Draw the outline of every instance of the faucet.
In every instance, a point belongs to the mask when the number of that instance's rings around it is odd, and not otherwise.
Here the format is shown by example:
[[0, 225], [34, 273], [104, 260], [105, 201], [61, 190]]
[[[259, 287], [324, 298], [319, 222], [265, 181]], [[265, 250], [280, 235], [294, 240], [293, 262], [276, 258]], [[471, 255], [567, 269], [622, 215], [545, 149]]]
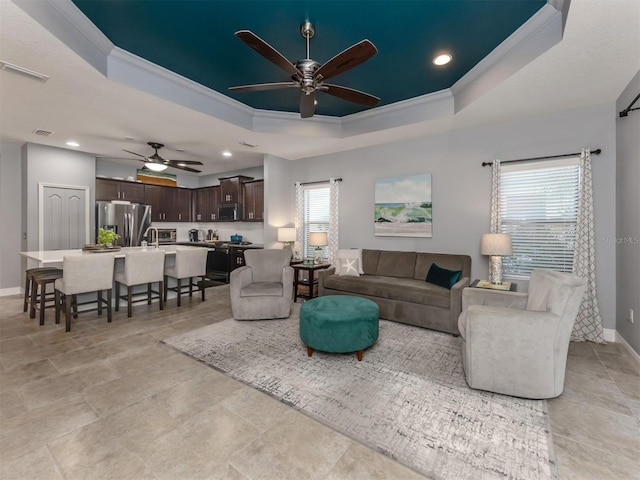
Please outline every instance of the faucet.
[[156, 249], [159, 248], [159, 236], [157, 227], [153, 227], [151, 226], [147, 228], [143, 235], [145, 236], [143, 237], [147, 237], [147, 235], [150, 230], [155, 231], [155, 247]]

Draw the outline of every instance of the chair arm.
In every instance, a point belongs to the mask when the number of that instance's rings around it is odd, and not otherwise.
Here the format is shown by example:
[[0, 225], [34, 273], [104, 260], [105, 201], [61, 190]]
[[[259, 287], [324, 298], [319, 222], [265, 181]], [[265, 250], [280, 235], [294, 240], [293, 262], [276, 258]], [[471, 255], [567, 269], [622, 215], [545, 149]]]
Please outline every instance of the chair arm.
[[294, 269], [290, 266], [283, 267], [282, 278], [283, 292], [286, 297], [288, 291], [293, 295], [293, 289]]
[[450, 294], [450, 309], [452, 313], [452, 318], [456, 318], [456, 321], [462, 310], [462, 293], [464, 288], [468, 286], [470, 281], [469, 277], [462, 277], [455, 283], [451, 289]]
[[246, 286], [253, 283], [253, 269], [248, 266], [243, 266], [232, 271], [230, 275], [230, 293], [232, 298], [240, 298], [240, 291]]
[[462, 295], [462, 310], [464, 311], [472, 305], [485, 305], [515, 309], [520, 310], [526, 310], [528, 295], [525, 293], [477, 288], [464, 288]]

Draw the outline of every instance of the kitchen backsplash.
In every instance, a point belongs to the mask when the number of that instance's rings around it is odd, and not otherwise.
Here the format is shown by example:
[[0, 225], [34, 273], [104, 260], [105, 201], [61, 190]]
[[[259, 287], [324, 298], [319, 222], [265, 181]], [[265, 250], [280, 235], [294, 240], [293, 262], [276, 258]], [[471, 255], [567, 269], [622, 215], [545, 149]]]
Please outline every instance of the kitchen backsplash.
[[264, 224], [261, 222], [217, 222], [213, 223], [199, 222], [194, 222], [188, 223], [182, 222], [178, 223], [166, 222], [153, 222], [152, 226], [160, 228], [176, 228], [177, 242], [184, 242], [189, 241], [188, 231], [192, 229], [203, 230], [206, 234], [208, 230], [212, 230], [216, 231], [220, 240], [230, 240], [231, 235], [239, 234], [243, 236], [243, 241], [248, 241], [255, 244], [264, 244]]

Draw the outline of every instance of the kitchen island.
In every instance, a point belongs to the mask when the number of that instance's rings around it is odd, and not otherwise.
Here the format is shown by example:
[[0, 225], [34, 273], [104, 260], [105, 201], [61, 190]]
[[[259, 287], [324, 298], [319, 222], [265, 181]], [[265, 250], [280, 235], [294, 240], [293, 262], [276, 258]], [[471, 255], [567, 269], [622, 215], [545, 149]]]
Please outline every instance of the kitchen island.
[[[41, 251], [43, 250], [20, 252], [23, 257], [27, 258], [29, 262], [34, 263], [26, 268], [31, 268], [37, 266], [55, 266], [62, 264], [64, 256], [68, 256], [89, 255], [89, 256], [111, 254], [115, 256], [116, 260], [120, 259], [124, 259], [127, 252], [152, 251], [156, 250], [156, 247], [150, 246], [145, 247], [124, 247], [112, 253], [96, 252], [86, 252], [81, 249]], [[171, 245], [161, 245], [157, 248], [164, 251], [168, 259], [175, 256], [177, 249], [187, 249], [204, 248], [193, 246]]]

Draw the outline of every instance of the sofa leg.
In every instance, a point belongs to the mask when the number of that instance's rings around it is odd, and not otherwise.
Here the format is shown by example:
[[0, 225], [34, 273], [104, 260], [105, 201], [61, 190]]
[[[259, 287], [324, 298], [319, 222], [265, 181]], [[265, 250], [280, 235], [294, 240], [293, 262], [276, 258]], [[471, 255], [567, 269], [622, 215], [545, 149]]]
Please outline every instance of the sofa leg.
[[307, 353], [308, 357], [312, 357], [313, 351], [313, 349], [312, 348], [307, 346]]
[[359, 350], [356, 352], [358, 361], [362, 361], [363, 355], [363, 350]]

